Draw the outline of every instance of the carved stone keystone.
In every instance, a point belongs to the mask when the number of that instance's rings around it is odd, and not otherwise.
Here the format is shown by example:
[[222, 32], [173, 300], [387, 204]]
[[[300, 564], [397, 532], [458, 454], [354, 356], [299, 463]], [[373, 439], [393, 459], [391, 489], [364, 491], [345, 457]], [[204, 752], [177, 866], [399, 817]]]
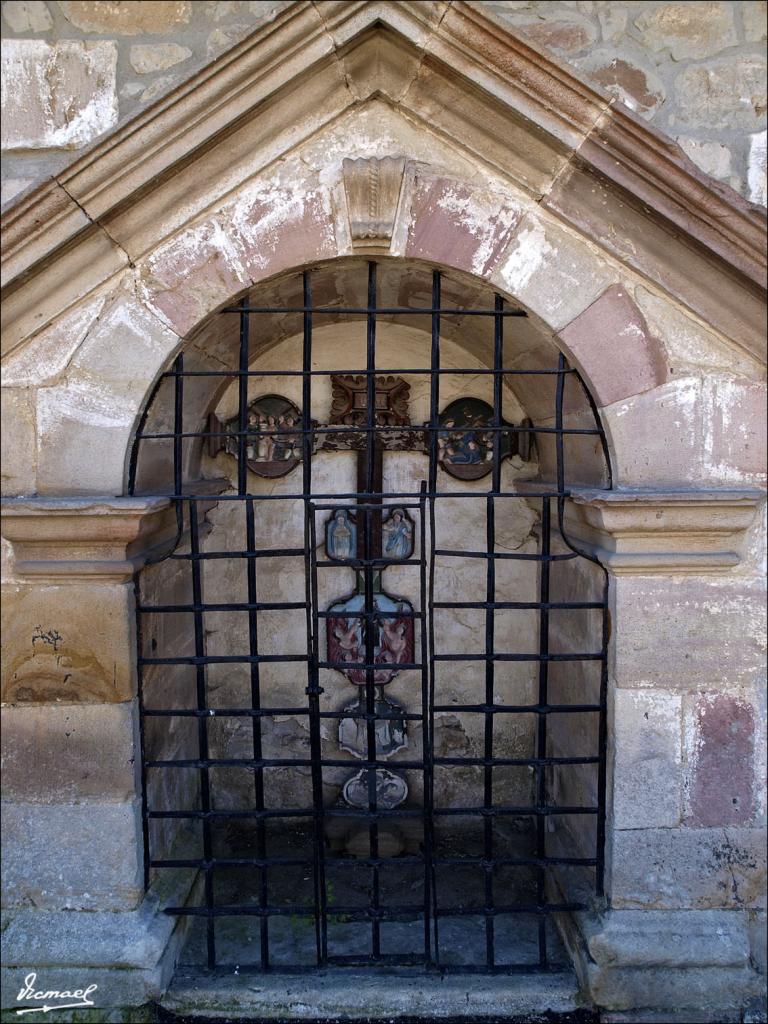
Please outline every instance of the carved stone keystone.
[[348, 159], [343, 160], [343, 175], [353, 248], [368, 252], [387, 251], [390, 246], [406, 160], [402, 157]]

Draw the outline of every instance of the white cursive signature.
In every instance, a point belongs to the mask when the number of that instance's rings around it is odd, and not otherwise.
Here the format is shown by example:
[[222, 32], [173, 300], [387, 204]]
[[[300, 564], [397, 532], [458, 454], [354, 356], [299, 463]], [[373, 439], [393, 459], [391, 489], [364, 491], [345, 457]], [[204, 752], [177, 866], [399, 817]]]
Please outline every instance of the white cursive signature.
[[[32, 971], [24, 980], [24, 986], [20, 991], [17, 997], [17, 1002], [28, 1000], [43, 1001], [43, 1006], [33, 1006], [16, 1010], [17, 1016], [32, 1012], [38, 1012], [47, 1013], [54, 1009], [92, 1007], [96, 1004], [89, 998], [98, 988], [98, 984], [92, 984], [83, 989], [63, 990], [47, 990], [35, 991], [37, 975]], [[77, 1000], [79, 1001], [62, 1004], [58, 1002], [48, 1006], [48, 1000], [61, 1000], [63, 999]]]

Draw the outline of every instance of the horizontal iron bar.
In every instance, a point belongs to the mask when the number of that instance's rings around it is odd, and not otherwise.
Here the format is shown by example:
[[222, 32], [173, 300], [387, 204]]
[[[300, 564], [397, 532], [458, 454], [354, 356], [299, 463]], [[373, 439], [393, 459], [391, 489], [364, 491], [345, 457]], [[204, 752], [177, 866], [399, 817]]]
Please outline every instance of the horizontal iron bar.
[[510, 610], [544, 609], [571, 610], [594, 609], [605, 609], [605, 602], [553, 602], [549, 601], [539, 602], [533, 601], [529, 602], [515, 601], [471, 601], [467, 602], [453, 601], [437, 601], [432, 604], [433, 609], [477, 609]]
[[436, 816], [477, 816], [481, 817], [514, 816], [539, 816], [546, 817], [556, 815], [590, 815], [598, 813], [599, 807], [581, 806], [516, 806], [510, 806], [501, 805], [490, 807], [472, 807], [444, 808], [434, 807], [432, 813]]
[[304, 663], [308, 662], [308, 655], [234, 655], [228, 656], [206, 655], [184, 656], [160, 658], [154, 658], [140, 657], [137, 662], [142, 665], [161, 664], [189, 664], [194, 665], [244, 663], [248, 664], [269, 663]]
[[231, 708], [144, 708], [142, 712], [143, 716], [166, 717], [265, 717], [275, 715], [309, 716], [310, 712], [307, 706], [296, 708]]
[[412, 375], [463, 375], [480, 376], [484, 375], [545, 376], [562, 376], [578, 373], [574, 368], [530, 369], [521, 369], [509, 367], [472, 369], [464, 368], [435, 368], [426, 367], [388, 368], [380, 367], [373, 370], [363, 369], [295, 370], [242, 370], [234, 368], [230, 370], [186, 370], [178, 371], [170, 370], [161, 374], [161, 378], [206, 377], [298, 377], [349, 376]]
[[436, 908], [434, 912], [438, 917], [471, 916], [495, 917], [499, 915], [512, 913], [519, 914], [544, 915], [554, 913], [571, 912], [580, 908], [580, 904], [565, 903], [539, 904], [514, 903], [485, 907], [466, 907]]
[[[313, 501], [329, 499], [339, 499], [339, 501], [355, 501], [359, 498], [371, 498], [373, 492], [321, 493], [288, 493], [272, 494], [246, 493], [228, 494], [224, 493], [213, 495], [176, 492], [151, 495], [182, 503], [199, 502], [214, 504], [224, 501], [233, 501], [258, 503], [265, 501]], [[572, 495], [568, 489], [558, 490], [534, 491], [441, 491], [409, 492], [383, 492], [375, 496], [388, 499], [405, 499], [410, 498], [439, 499], [469, 498], [477, 500], [486, 500], [490, 498], [535, 499], [547, 499], [568, 498]], [[390, 505], [396, 504], [396, 500], [390, 500]], [[385, 505], [381, 508], [385, 510], [389, 507]], [[299, 553], [304, 554], [304, 550], [300, 549]], [[292, 553], [294, 549], [286, 549]]]
[[496, 318], [505, 317], [528, 317], [524, 310], [498, 310], [486, 308], [480, 309], [457, 309], [430, 307], [322, 307], [309, 306], [285, 307], [252, 307], [240, 305], [222, 308], [219, 313], [246, 313], [250, 314], [291, 313], [334, 314], [334, 313], [376, 315], [413, 315], [438, 314], [444, 316], [453, 316], [476, 315]]
[[570, 560], [580, 557], [575, 553], [571, 552], [564, 554], [547, 555], [512, 552], [466, 551], [459, 549], [436, 549], [434, 553], [436, 557], [457, 557], [502, 560], [520, 560], [544, 562], [563, 561]]
[[220, 559], [282, 557], [306, 557], [306, 550], [302, 548], [287, 548], [283, 549], [266, 549], [234, 551], [214, 551], [194, 553], [173, 553], [169, 557], [176, 560], [198, 561]]
[[598, 764], [601, 760], [598, 756], [566, 757], [500, 758], [494, 757], [455, 758], [434, 756], [431, 761], [432, 764], [440, 766], [486, 766], [490, 767], [527, 766], [551, 766], [575, 764]]
[[541, 663], [587, 661], [601, 661], [604, 656], [602, 652], [586, 652], [584, 653], [516, 654], [505, 653], [433, 654], [433, 660], [443, 662], [468, 662], [472, 661], [495, 662], [534, 662]]
[[562, 704], [552, 705], [548, 704], [522, 705], [454, 704], [456, 705], [433, 705], [433, 712], [458, 712], [492, 714], [527, 713], [548, 714], [595, 712], [602, 711], [602, 704]]
[[[315, 908], [311, 905], [264, 906], [245, 904], [235, 904], [208, 907], [200, 906], [170, 907], [164, 909], [164, 913], [176, 916], [252, 916], [261, 917], [284, 916], [314, 916]], [[423, 904], [405, 905], [386, 908], [378, 908], [354, 906], [334, 906], [328, 909], [329, 914], [361, 921], [384, 920], [393, 920], [407, 916], [423, 913]]]
[[[290, 433], [294, 435], [376, 435], [390, 433], [419, 433], [446, 432], [446, 427], [440, 423], [433, 425], [425, 423], [396, 426], [382, 425], [362, 426], [324, 426], [320, 425], [307, 428], [292, 427]], [[270, 436], [275, 429], [252, 429], [217, 431], [198, 431], [150, 433], [141, 433], [136, 435], [136, 440], [164, 440], [184, 438], [199, 438], [222, 437], [228, 438]], [[482, 427], [483, 433], [494, 433], [513, 434], [518, 433], [533, 434], [537, 433], [562, 435], [599, 435], [600, 431], [593, 428], [549, 427], [531, 425], [517, 426], [511, 424], [502, 426], [487, 425]]]
[[253, 603], [204, 603], [200, 605], [189, 604], [177, 605], [137, 605], [137, 611], [141, 613], [187, 613], [210, 612], [267, 611], [306, 609], [307, 602], [255, 602]]

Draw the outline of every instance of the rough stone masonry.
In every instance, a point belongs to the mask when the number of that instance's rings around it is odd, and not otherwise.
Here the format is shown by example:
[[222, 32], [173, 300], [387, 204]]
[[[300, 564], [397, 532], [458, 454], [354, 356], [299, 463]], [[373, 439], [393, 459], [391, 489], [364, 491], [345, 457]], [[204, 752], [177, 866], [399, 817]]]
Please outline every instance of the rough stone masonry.
[[[596, 553], [611, 577], [605, 898], [564, 923], [582, 994], [613, 1022], [756, 1021], [752, 1001], [765, 988], [765, 655], [764, 648], [765, 504], [764, 218], [734, 191], [704, 177], [648, 120], [674, 135], [724, 147], [745, 188], [749, 136], [761, 133], [765, 104], [759, 4], [582, 4], [346, 3], [320, 0], [313, 4], [9, 3], [3, 10], [14, 80], [7, 88], [8, 169], [24, 183], [58, 170], [58, 180], [17, 201], [6, 215], [3, 363], [3, 536], [9, 559], [3, 600], [6, 919], [3, 943], [9, 1009], [30, 971], [51, 989], [67, 989], [73, 973], [101, 986], [97, 1020], [143, 1020], [142, 1006], [161, 997], [187, 1005], [170, 983], [183, 932], [161, 910], [188, 897], [190, 876], [144, 890], [133, 571], [176, 535], [175, 518], [166, 498], [129, 496], [125, 480], [135, 429], [156, 380], [182, 348], [190, 363], [213, 369], [227, 345], [214, 314], [239, 296], [283, 295], [303, 265], [324, 265], [340, 282], [360, 252], [351, 226], [363, 219], [345, 185], [344, 160], [399, 157], [403, 190], [383, 259], [412, 273], [437, 264], [468, 287], [461, 306], [481, 287], [500, 291], [529, 312], [518, 355], [532, 361], [561, 350], [583, 370], [610, 442], [615, 489], [583, 488], [566, 505], [569, 534]], [[537, 28], [559, 25], [574, 63], [614, 46], [645, 76], [621, 75], [647, 99], [646, 118], [635, 116], [556, 62], [481, 12], [492, 9]], [[471, 992], [478, 1012], [511, 1014], [527, 991], [535, 1008], [573, 1009], [577, 985], [566, 975], [560, 995], [520, 977], [442, 986], [463, 1008]], [[379, 989], [397, 1015], [431, 1009], [437, 986]], [[198, 69], [189, 90], [161, 109], [142, 96], [153, 84]], [[210, 994], [218, 1012], [232, 1015], [249, 980], [230, 979]], [[342, 1011], [338, 981], [316, 999]], [[223, 37], [233, 35], [263, 27], [241, 50]], [[223, 55], [200, 71], [215, 33]], [[677, 92], [678, 78], [698, 84], [697, 98]], [[350, 1003], [364, 990], [343, 979]], [[61, 171], [100, 135], [88, 157]]]
[[[150, 3], [107, 0], [4, 0], [2, 7], [3, 60], [2, 203], [6, 204], [28, 187], [67, 165], [75, 152], [162, 97], [196, 71], [270, 19], [287, 4], [284, 0], [154, 0]], [[701, 170], [727, 183], [752, 201], [766, 206], [766, 1], [681, 0], [673, 3], [601, 0], [476, 0], [477, 6], [492, 11], [537, 44], [551, 50], [674, 139]]]

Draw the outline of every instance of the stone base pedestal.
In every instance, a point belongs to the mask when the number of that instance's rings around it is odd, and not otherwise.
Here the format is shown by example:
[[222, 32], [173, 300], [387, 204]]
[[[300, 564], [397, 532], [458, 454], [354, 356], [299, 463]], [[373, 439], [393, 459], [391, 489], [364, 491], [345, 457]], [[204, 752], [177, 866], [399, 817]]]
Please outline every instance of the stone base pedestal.
[[[118, 912], [46, 911], [27, 908], [6, 912], [2, 944], [2, 997], [3, 1019], [34, 1022], [38, 1015], [29, 1012], [18, 1018], [16, 1011], [37, 1006], [62, 1007], [39, 1015], [43, 1021], [79, 1020], [88, 1021], [140, 1021], [153, 1019], [148, 1005], [158, 1000], [169, 987], [186, 936], [188, 919], [164, 914], [163, 906], [187, 904], [193, 894], [194, 882], [191, 871], [166, 871], [152, 884], [140, 905], [133, 911]], [[52, 991], [60, 993], [86, 989], [96, 985], [88, 997], [94, 1004], [92, 1009], [64, 1010], [65, 1006], [80, 1000], [49, 997]], [[50, 994], [46, 1000], [17, 998], [28, 983], [37, 992]]]
[[[605, 910], [563, 915], [558, 924], [575, 966], [585, 999], [601, 1010], [601, 1021], [636, 1022], [740, 1022], [754, 1011], [765, 991], [764, 979], [757, 973], [751, 958], [748, 912], [739, 910]], [[758, 1015], [748, 1019], [765, 1019]]]

